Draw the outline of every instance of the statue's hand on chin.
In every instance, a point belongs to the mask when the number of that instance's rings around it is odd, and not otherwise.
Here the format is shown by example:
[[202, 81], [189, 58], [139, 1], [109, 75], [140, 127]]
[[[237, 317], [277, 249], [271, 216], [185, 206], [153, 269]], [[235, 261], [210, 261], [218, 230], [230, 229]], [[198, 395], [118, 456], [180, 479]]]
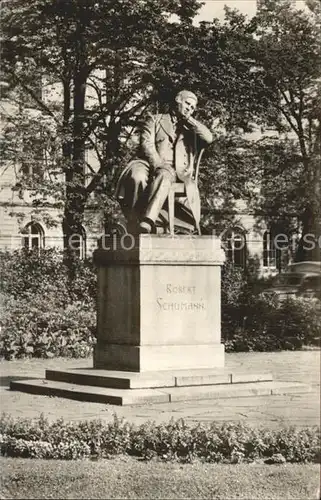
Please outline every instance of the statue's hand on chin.
[[178, 121], [182, 128], [185, 128], [186, 130], [190, 129], [193, 124], [192, 122], [193, 120], [190, 113], [184, 113], [186, 114], [180, 113], [178, 116]]

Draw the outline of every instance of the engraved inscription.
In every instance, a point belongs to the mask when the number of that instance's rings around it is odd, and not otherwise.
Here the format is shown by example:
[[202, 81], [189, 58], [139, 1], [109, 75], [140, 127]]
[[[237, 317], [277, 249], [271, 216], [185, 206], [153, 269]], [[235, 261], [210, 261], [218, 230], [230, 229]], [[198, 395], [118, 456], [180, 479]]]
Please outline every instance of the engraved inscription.
[[157, 303], [159, 307], [162, 311], [196, 311], [205, 310], [206, 308], [205, 304], [203, 301], [199, 302], [166, 302], [163, 298], [160, 297], [157, 299]]
[[[157, 301], [158, 308], [162, 311], [202, 311], [206, 310], [206, 305], [203, 298], [197, 299], [192, 296], [196, 296], [196, 286], [181, 285], [168, 283], [165, 287], [166, 298], [162, 297], [158, 297], [156, 301]], [[172, 300], [176, 298], [179, 299], [183, 295], [182, 300]], [[185, 297], [188, 296], [188, 299]]]
[[166, 286], [166, 290], [167, 294], [195, 294], [195, 291], [196, 287], [194, 286], [177, 285], [167, 284]]

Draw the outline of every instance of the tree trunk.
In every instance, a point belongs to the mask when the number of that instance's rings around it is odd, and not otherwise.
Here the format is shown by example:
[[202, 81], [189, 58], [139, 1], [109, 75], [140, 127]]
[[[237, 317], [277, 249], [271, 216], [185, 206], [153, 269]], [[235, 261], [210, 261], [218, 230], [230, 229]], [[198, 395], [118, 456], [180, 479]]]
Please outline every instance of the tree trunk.
[[67, 265], [70, 271], [71, 278], [74, 277], [75, 262], [79, 251], [79, 245], [82, 245], [83, 239], [83, 231], [82, 226], [86, 202], [85, 179], [85, 174], [84, 170], [85, 164], [85, 141], [83, 131], [85, 102], [86, 78], [76, 78], [74, 82], [74, 103], [72, 156], [69, 168], [68, 167], [65, 175], [66, 185], [66, 197], [63, 221], [64, 246]]
[[312, 153], [309, 157], [306, 150], [303, 132], [299, 138], [301, 151], [306, 174], [306, 180], [307, 198], [309, 201], [303, 214], [301, 219], [302, 225], [302, 237], [300, 241], [296, 257], [296, 261], [321, 261], [321, 162], [321, 148], [320, 125], [319, 125]]
[[63, 228], [64, 239], [65, 261], [68, 266], [71, 280], [75, 277], [75, 267], [78, 255], [81, 250], [80, 245], [83, 245], [83, 230], [82, 226], [86, 202], [85, 175], [85, 138], [84, 134], [85, 102], [87, 73], [86, 68], [85, 43], [81, 31], [81, 26], [79, 24], [77, 38], [77, 57], [74, 70], [73, 79], [73, 102], [74, 106], [73, 113], [72, 132], [71, 157], [66, 169], [65, 175], [66, 193], [65, 206], [62, 226]]

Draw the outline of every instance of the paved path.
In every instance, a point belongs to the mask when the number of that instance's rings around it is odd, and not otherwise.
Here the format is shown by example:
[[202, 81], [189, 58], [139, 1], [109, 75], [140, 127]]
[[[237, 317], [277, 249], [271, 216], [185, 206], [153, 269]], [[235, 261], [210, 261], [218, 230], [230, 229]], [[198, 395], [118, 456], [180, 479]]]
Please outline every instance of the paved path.
[[10, 380], [28, 378], [44, 378], [45, 369], [63, 369], [92, 367], [92, 360], [71, 360], [61, 359], [42, 360], [4, 361], [0, 363], [0, 397], [1, 411], [9, 413], [16, 417], [37, 417], [43, 412], [51, 421], [61, 417], [68, 421], [98, 419], [110, 421], [115, 413], [131, 422], [140, 423], [149, 420], [159, 422], [168, 420], [172, 417], [176, 418], [183, 417], [187, 422], [230, 421], [241, 421], [254, 425], [270, 426], [291, 425], [305, 426], [312, 425], [320, 425], [320, 351], [288, 351], [272, 353], [232, 353], [226, 355], [226, 365], [232, 371], [236, 369], [244, 372], [249, 365], [254, 372], [271, 371], [275, 381], [296, 381], [306, 383], [312, 386], [312, 393], [301, 394], [249, 397], [227, 399], [155, 404], [123, 407], [96, 403], [81, 402], [53, 397], [33, 395], [8, 390]]

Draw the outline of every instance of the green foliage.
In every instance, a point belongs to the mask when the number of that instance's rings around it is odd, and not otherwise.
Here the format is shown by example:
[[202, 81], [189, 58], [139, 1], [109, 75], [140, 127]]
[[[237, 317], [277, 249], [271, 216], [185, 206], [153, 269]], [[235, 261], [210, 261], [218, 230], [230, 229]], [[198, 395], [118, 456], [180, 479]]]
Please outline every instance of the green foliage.
[[289, 343], [291, 349], [315, 343], [320, 340], [321, 328], [321, 313], [320, 302], [316, 299], [299, 298], [290, 298], [283, 303], [278, 309], [276, 314], [273, 318], [271, 329], [272, 334], [280, 336], [281, 340], [283, 346], [287, 347]]
[[40, 458], [67, 459], [108, 457], [127, 454], [144, 459], [158, 458], [164, 461], [190, 462], [197, 460], [213, 463], [231, 463], [252, 462], [256, 460], [276, 461], [276, 459], [288, 462], [320, 462], [320, 428], [297, 429], [292, 427], [274, 430], [246, 426], [240, 423], [208, 424], [187, 425], [182, 419], [156, 425], [153, 421], [138, 426], [132, 425], [114, 415], [113, 422], [105, 424], [99, 421], [68, 423], [60, 419], [50, 424], [42, 415], [38, 420], [24, 419], [15, 419], [3, 413], [0, 422], [0, 440], [1, 454], [6, 456]]
[[75, 280], [70, 281], [68, 277], [68, 270], [63, 263], [62, 254], [52, 249], [39, 252], [16, 251], [12, 253], [4, 252], [1, 256], [1, 283], [2, 305], [0, 344], [0, 356], [6, 359], [14, 359], [26, 357], [52, 357], [56, 356], [79, 357], [87, 357], [91, 352], [95, 339], [96, 317], [95, 308], [96, 286], [96, 277], [92, 264], [88, 262], [77, 261]]
[[15, 299], [29, 297], [35, 295], [45, 298], [60, 306], [65, 306], [75, 301], [85, 301], [87, 304], [92, 303], [96, 300], [96, 276], [94, 267], [91, 260], [84, 261], [78, 260], [75, 263], [75, 277], [71, 282], [68, 278], [68, 269], [63, 260], [63, 253], [56, 249], [52, 248], [48, 249], [29, 251], [23, 249], [12, 252], [0, 252], [0, 266], [1, 284], [0, 292], [5, 295], [11, 296]]
[[222, 303], [222, 336], [227, 352], [240, 351], [257, 351], [292, 350], [299, 349], [305, 345], [315, 345], [320, 341], [321, 325], [321, 313], [320, 302], [316, 299], [309, 299], [298, 297], [290, 298], [280, 303], [273, 294], [265, 294], [264, 290], [270, 285], [270, 279], [258, 279], [254, 274], [248, 273], [228, 263], [223, 266], [221, 283]]
[[221, 305], [222, 336], [225, 341], [229, 339], [230, 337], [240, 325], [242, 325], [243, 318], [242, 317], [241, 305], [247, 284], [243, 270], [234, 266], [228, 260], [222, 268], [221, 285]]
[[245, 275], [243, 269], [234, 266], [230, 261], [226, 261], [222, 268], [221, 283], [221, 295], [222, 305], [226, 306], [238, 304], [247, 284]]
[[[193, 44], [198, 47], [200, 65], [208, 61], [199, 71], [209, 91], [201, 87], [203, 96], [208, 98], [207, 106], [215, 119], [215, 139], [204, 160], [200, 175], [202, 205], [210, 210], [215, 210], [214, 223], [220, 218], [237, 214], [238, 210], [236, 200], [242, 198], [257, 215], [258, 223], [263, 220], [272, 226], [278, 223], [291, 228], [295, 233], [299, 232], [298, 221], [304, 234], [316, 234], [316, 241], [321, 234], [320, 171], [321, 160], [320, 137], [321, 20], [320, 9], [310, 1], [310, 11], [300, 10], [289, 1], [265, 0], [260, 3], [257, 15], [250, 20], [227, 8], [225, 29], [214, 24], [209, 28], [205, 41], [201, 38]], [[320, 250], [318, 244], [311, 250], [300, 248], [300, 258], [307, 260], [320, 260]], [[214, 41], [219, 39], [221, 43], [218, 48]], [[210, 58], [216, 62], [216, 66], [209, 63]], [[224, 63], [225, 74], [220, 73]], [[251, 131], [256, 133], [248, 135], [243, 134]]]
[[307, 345], [316, 345], [320, 342], [321, 324], [321, 308], [318, 299], [290, 298], [279, 304], [276, 297], [262, 295], [246, 297], [246, 301], [229, 309], [223, 318], [223, 335], [226, 351], [261, 351], [292, 350], [299, 349]]
[[[2, 155], [6, 164], [32, 166], [34, 172], [31, 180], [22, 175], [15, 188], [21, 195], [24, 187], [32, 188], [38, 209], [54, 199], [56, 206], [64, 210], [64, 233], [68, 236], [79, 231], [86, 204], [104, 209], [109, 215], [117, 209], [113, 196], [115, 176], [133, 153], [135, 127], [148, 107], [161, 110], [171, 101], [175, 92], [185, 86], [199, 93], [198, 116], [214, 129], [215, 140], [205, 156], [200, 175], [202, 203], [207, 209], [218, 211], [221, 215], [237, 211], [236, 200], [242, 198], [272, 223], [281, 218], [291, 222], [295, 213], [303, 226], [303, 233], [311, 232], [320, 235], [320, 46], [320, 11], [313, 0], [309, 0], [310, 12], [294, 9], [290, 1], [266, 0], [260, 3], [259, 13], [250, 20], [235, 10], [227, 9], [224, 24], [216, 20], [196, 26], [192, 22], [200, 7], [199, 1], [135, 0], [35, 0], [31, 2], [12, 0], [3, 5], [3, 72], [11, 99], [16, 102], [16, 113], [11, 109], [6, 117]], [[64, 92], [57, 92], [51, 100], [38, 98], [34, 82], [40, 73], [43, 77], [44, 90], [54, 83]], [[259, 132], [260, 126], [275, 130], [275, 137], [262, 137], [255, 143], [253, 136], [245, 136], [244, 132]], [[85, 149], [89, 150], [89, 174], [84, 174]], [[169, 14], [179, 16], [181, 22], [168, 22]], [[38, 113], [30, 115], [31, 100]]]
[[[267, 154], [271, 156], [264, 161], [265, 166], [261, 207], [264, 212], [272, 208], [269, 217], [274, 218], [285, 216], [293, 217], [293, 208], [303, 226], [303, 234], [312, 233], [318, 238], [321, 233], [320, 180], [321, 176], [320, 121], [321, 33], [321, 19], [320, 10], [311, 6], [309, 12], [293, 8], [290, 1], [280, 2], [273, 0], [265, 0], [255, 19], [257, 38], [253, 54], [258, 74], [258, 86], [265, 94], [269, 102], [268, 112], [270, 124], [281, 133], [287, 133], [291, 138], [283, 142], [278, 139], [267, 145]], [[317, 244], [312, 250], [301, 253], [305, 260], [320, 260], [320, 249]]]
[[195, 457], [194, 438], [193, 430], [181, 419], [176, 421], [172, 419], [169, 423], [160, 424], [156, 426], [153, 422], [148, 422], [135, 429], [133, 434], [130, 452], [132, 455], [141, 457], [146, 460], [148, 460], [154, 457], [158, 457], [164, 460], [178, 460], [184, 462], [189, 462]]
[[21, 299], [10, 298], [4, 302], [4, 310], [1, 321], [2, 325], [0, 339], [0, 356], [8, 360], [29, 357], [41, 357], [45, 358], [58, 356], [75, 357], [87, 357], [92, 351], [92, 347], [95, 341], [96, 316], [95, 310], [84, 302], [74, 302], [64, 307], [59, 306], [47, 296], [43, 297], [28, 295]]
[[[13, 0], [4, 4], [2, 11], [3, 28], [2, 73], [8, 85], [7, 93], [14, 105], [5, 116], [6, 126], [2, 146], [2, 155], [10, 166], [23, 162], [34, 167], [34, 158], [47, 157], [40, 166], [41, 179], [20, 177], [16, 187], [23, 193], [24, 188], [30, 189], [39, 209], [47, 205], [49, 200], [63, 210], [63, 229], [66, 247], [72, 234], [79, 234], [86, 206], [104, 208], [108, 213], [115, 208], [113, 176], [127, 159], [127, 155], [138, 118], [145, 110], [158, 92], [151, 75], [162, 66], [166, 69], [173, 40], [168, 35], [169, 24], [176, 31], [186, 31], [200, 7], [196, 0], [190, 0], [182, 5], [181, 0], [166, 1], [104, 0], [36, 0], [29, 2]], [[38, 76], [43, 76], [43, 90], [50, 93], [50, 99], [43, 99], [35, 89]], [[178, 22], [168, 23], [169, 15], [176, 15], [183, 21], [182, 28]], [[172, 80], [180, 72], [184, 72], [179, 59], [176, 63]], [[31, 118], [30, 106], [37, 110]], [[89, 196], [98, 191], [99, 197]], [[39, 142], [43, 152], [39, 156]], [[86, 151], [88, 155], [88, 169], [86, 165]], [[163, 50], [167, 58], [162, 58]], [[50, 92], [54, 83], [54, 92]]]

